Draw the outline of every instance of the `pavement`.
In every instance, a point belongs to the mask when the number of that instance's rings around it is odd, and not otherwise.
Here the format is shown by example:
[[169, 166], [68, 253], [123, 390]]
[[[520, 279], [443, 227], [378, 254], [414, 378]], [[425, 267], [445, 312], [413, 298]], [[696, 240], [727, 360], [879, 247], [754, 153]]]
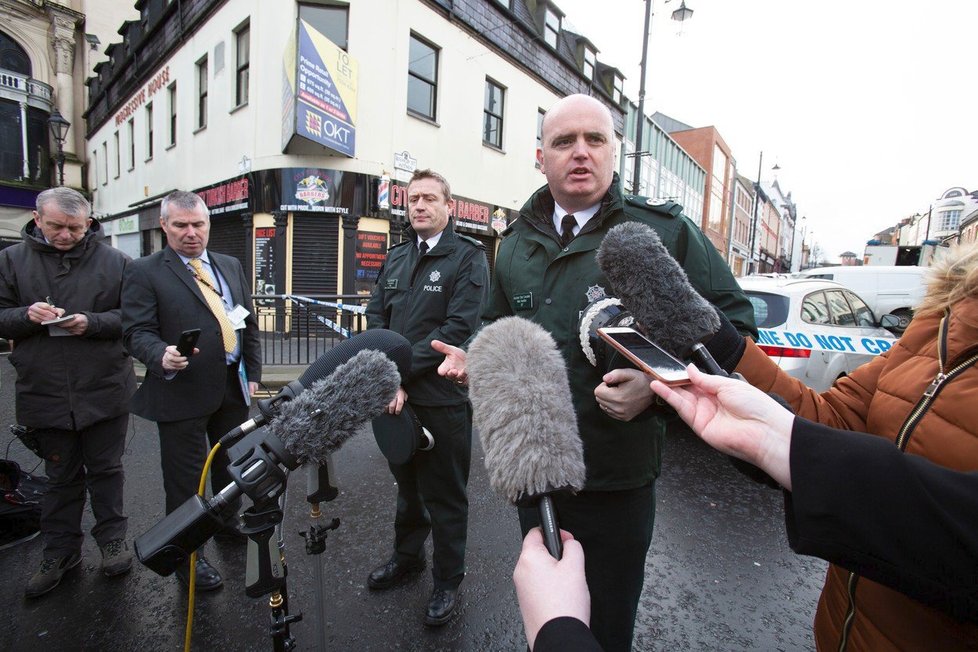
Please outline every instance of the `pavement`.
[[[520, 546], [519, 525], [512, 508], [490, 490], [479, 438], [474, 437], [469, 492], [470, 510], [466, 578], [462, 585], [458, 614], [442, 628], [427, 628], [420, 622], [432, 587], [430, 572], [422, 573], [385, 592], [366, 588], [366, 575], [391, 555], [396, 486], [370, 432], [361, 432], [333, 455], [339, 497], [322, 505], [325, 519], [339, 518], [340, 526], [329, 534], [322, 555], [307, 555], [300, 532], [311, 523], [301, 474], [289, 478], [282, 529], [290, 614], [304, 614], [291, 628], [299, 650], [379, 651], [402, 650], [489, 652], [527, 649], [511, 577]], [[810, 626], [827, 565], [819, 560], [792, 554], [785, 539], [781, 492], [752, 483], [733, 469], [729, 462], [690, 434], [676, 434], [668, 440], [662, 475], [657, 482], [656, 529], [646, 563], [646, 580], [635, 627], [634, 650], [814, 650]], [[0, 551], [0, 570], [6, 599], [0, 615], [0, 651], [71, 650], [181, 650], [189, 606], [186, 593], [173, 577], [161, 577], [137, 563], [128, 575], [108, 579], [99, 572], [100, 554], [89, 532], [95, 521], [86, 508], [81, 564], [49, 594], [30, 601], [23, 597], [24, 584], [41, 560], [40, 538]], [[222, 590], [196, 594], [192, 651], [270, 650], [268, 599], [245, 596], [246, 547], [209, 540], [202, 551], [225, 577]], [[133, 416], [123, 459], [126, 475], [125, 502], [131, 538], [145, 532], [164, 517], [156, 424]], [[4, 356], [0, 356], [0, 425], [14, 423], [13, 404], [14, 371]], [[26, 469], [42, 473], [38, 460], [0, 427], [0, 451]], [[304, 367], [267, 369], [268, 388], [298, 378]]]

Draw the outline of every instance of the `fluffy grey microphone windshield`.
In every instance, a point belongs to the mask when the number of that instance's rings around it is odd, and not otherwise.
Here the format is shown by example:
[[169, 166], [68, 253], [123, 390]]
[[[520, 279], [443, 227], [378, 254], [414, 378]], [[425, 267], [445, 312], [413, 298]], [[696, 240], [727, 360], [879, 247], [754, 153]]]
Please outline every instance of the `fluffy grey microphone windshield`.
[[481, 438], [490, 485], [510, 502], [564, 488], [582, 489], [585, 479], [583, 449], [579, 434], [564, 360], [550, 334], [538, 325], [518, 317], [507, 317], [483, 328], [474, 339], [468, 349], [466, 367], [469, 379], [474, 424]]
[[292, 400], [284, 403], [268, 427], [270, 432], [281, 440], [288, 451], [297, 456], [300, 462], [324, 463], [330, 455], [361, 429], [363, 425], [381, 414], [394, 397], [401, 380], [396, 364], [379, 350], [363, 350], [335, 369], [330, 375], [315, 382], [305, 391]]
[[714, 308], [691, 285], [685, 272], [662, 243], [657, 233], [649, 226], [636, 222], [626, 222], [611, 229], [605, 237], [596, 254], [596, 260], [612, 287], [613, 293], [634, 316], [651, 339], [676, 357], [685, 357], [692, 345], [707, 339], [719, 330], [720, 324]]

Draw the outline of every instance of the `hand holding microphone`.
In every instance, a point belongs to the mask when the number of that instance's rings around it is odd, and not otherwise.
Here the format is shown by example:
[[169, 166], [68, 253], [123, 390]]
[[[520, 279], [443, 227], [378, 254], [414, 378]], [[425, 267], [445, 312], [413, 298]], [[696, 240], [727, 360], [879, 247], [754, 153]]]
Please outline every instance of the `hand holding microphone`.
[[693, 364], [688, 369], [691, 384], [681, 387], [669, 387], [658, 381], [652, 381], [650, 388], [670, 405], [698, 436], [716, 450], [758, 466], [786, 489], [791, 490], [789, 456], [794, 415], [771, 397], [747, 383], [725, 378], [703, 374]]
[[563, 617], [573, 617], [588, 625], [590, 621], [590, 597], [585, 575], [583, 549], [570, 533], [563, 530], [559, 532], [562, 541], [564, 554], [561, 560], [554, 559], [547, 551], [540, 528], [532, 528], [524, 539], [520, 556], [514, 569], [513, 578], [529, 648], [533, 648], [537, 635], [544, 624], [553, 619]]

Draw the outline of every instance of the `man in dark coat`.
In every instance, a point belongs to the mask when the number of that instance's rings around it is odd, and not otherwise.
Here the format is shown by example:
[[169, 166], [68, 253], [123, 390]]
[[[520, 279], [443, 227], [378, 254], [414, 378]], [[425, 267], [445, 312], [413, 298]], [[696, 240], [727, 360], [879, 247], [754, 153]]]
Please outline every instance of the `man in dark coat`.
[[[742, 334], [756, 335], [752, 307], [716, 249], [676, 203], [623, 195], [614, 167], [614, 133], [611, 112], [594, 97], [573, 95], [558, 101], [545, 116], [537, 159], [548, 182], [525, 203], [519, 218], [505, 231], [495, 261], [492, 291], [484, 321], [515, 315], [532, 320], [551, 332], [566, 361], [587, 470], [586, 488], [575, 495], [555, 497], [561, 527], [573, 533], [585, 550], [588, 583], [592, 590], [591, 627], [607, 652], [629, 651], [637, 608], [643, 584], [646, 554], [651, 542], [655, 502], [654, 482], [659, 473], [665, 420], [655, 409], [647, 378], [637, 369], [602, 370], [589, 361], [582, 350], [579, 333], [580, 317], [590, 303], [605, 297], [611, 286], [593, 258], [608, 231], [618, 224], [634, 220], [652, 227], [700, 294], [724, 312]], [[449, 354], [443, 369], [448, 377], [464, 380], [464, 353], [436, 343], [438, 350]], [[524, 535], [539, 522], [536, 510], [520, 508], [519, 517]]]
[[[133, 413], [158, 423], [167, 514], [173, 511], [197, 492], [199, 478], [209, 450], [225, 433], [248, 419], [250, 401], [261, 375], [261, 356], [257, 322], [252, 305], [250, 284], [238, 259], [206, 250], [210, 225], [208, 209], [199, 195], [177, 190], [162, 200], [160, 221], [168, 246], [154, 254], [134, 261], [125, 275], [122, 305], [125, 343], [134, 356], [146, 365], [146, 378], [132, 400]], [[197, 589], [204, 591], [217, 589], [223, 584], [219, 572], [199, 555], [195, 569]], [[228, 455], [222, 448], [216, 456], [211, 471], [211, 485], [214, 495], [233, 481], [227, 471]], [[195, 350], [189, 358], [178, 353], [176, 345], [183, 330], [201, 329]], [[223, 536], [240, 538], [235, 504], [228, 511]], [[189, 582], [189, 566], [177, 568], [177, 577], [185, 584]]]
[[91, 532], [102, 550], [102, 572], [110, 576], [129, 572], [133, 560], [126, 541], [127, 519], [123, 513], [123, 455], [128, 419], [128, 401], [136, 386], [132, 363], [122, 343], [120, 300], [123, 273], [131, 261], [125, 254], [102, 243], [101, 226], [90, 218], [90, 203], [79, 192], [60, 186], [38, 194], [33, 220], [22, 229], [23, 242], [0, 251], [0, 335], [12, 341], [10, 360], [17, 372], [16, 409], [19, 424], [33, 430], [44, 459], [50, 487], [44, 498], [40, 526], [44, 541], [43, 560], [25, 588], [27, 597], [36, 597], [56, 588], [65, 573], [80, 564], [82, 537], [81, 522], [87, 489], [96, 523]]
[[433, 543], [433, 590], [423, 622], [430, 626], [442, 625], [451, 618], [457, 603], [457, 590], [464, 576], [468, 509], [466, 489], [471, 459], [472, 413], [465, 388], [437, 375], [437, 368], [442, 356], [430, 348], [433, 339], [461, 345], [476, 329], [488, 294], [488, 266], [482, 243], [455, 232], [448, 217], [452, 194], [445, 178], [430, 170], [416, 170], [407, 188], [410, 227], [407, 240], [390, 249], [367, 308], [368, 328], [387, 328], [403, 335], [412, 345], [411, 375], [404, 380], [387, 412], [399, 414], [407, 401], [422, 424], [432, 433], [435, 443], [431, 450], [419, 452], [405, 464], [389, 464], [398, 486], [393, 557], [368, 575], [368, 586], [373, 589], [387, 589], [404, 576], [424, 569], [424, 542], [431, 531]]

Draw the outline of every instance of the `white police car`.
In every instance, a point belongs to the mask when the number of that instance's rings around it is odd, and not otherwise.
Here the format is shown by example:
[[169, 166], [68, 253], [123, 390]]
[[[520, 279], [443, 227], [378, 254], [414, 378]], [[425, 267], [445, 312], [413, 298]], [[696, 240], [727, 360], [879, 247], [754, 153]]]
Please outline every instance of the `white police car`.
[[896, 339], [892, 333], [880, 327], [878, 319], [864, 301], [854, 292], [835, 282], [819, 279], [790, 278], [785, 276], [748, 276], [738, 280], [753, 306], [759, 333], [758, 346], [789, 374], [819, 392], [827, 390], [836, 380], [890, 348]]

